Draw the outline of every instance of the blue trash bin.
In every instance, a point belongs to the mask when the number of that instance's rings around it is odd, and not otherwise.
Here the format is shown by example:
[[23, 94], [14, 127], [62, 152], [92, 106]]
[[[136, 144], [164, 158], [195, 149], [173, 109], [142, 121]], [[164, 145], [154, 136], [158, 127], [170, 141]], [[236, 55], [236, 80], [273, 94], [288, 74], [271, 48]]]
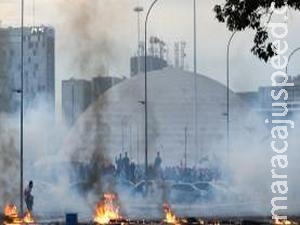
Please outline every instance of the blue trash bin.
[[77, 214], [75, 213], [67, 213], [66, 216], [66, 225], [77, 225], [78, 223]]

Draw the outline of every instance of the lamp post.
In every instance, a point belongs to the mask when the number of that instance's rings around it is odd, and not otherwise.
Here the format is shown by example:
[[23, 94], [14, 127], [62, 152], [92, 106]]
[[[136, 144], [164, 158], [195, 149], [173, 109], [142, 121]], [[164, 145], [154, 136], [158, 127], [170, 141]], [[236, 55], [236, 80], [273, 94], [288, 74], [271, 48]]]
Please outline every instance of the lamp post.
[[[300, 52], [300, 47], [295, 48], [290, 54], [289, 53], [288, 60], [286, 68], [286, 71], [285, 71], [288, 76], [288, 68], [290, 61], [292, 57], [293, 55], [294, 57], [294, 54], [298, 52], [299, 50]], [[294, 85], [292, 88], [293, 92], [292, 96], [293, 94], [293, 102], [295, 100], [294, 97]], [[291, 104], [291, 108], [293, 111], [293, 104]]]
[[148, 104], [147, 97], [147, 29], [148, 21], [151, 11], [156, 3], [158, 2], [158, 0], [154, 0], [151, 4], [147, 12], [145, 22], [145, 32], [144, 39], [145, 43], [144, 54], [145, 58], [144, 59], [144, 64], [145, 71], [144, 69], [145, 81], [145, 90], [144, 88], [145, 94], [145, 103], [144, 101], [145, 109], [144, 107], [145, 111], [145, 182], [146, 196], [148, 192], [148, 119], [147, 108]]
[[24, 84], [23, 80], [24, 74], [24, 0], [21, 0], [21, 64], [21, 86], [20, 93], [21, 97], [20, 116], [20, 207], [21, 215], [23, 215], [23, 106], [24, 88]]
[[196, 25], [197, 27], [196, 18], [197, 20], [196, 9], [196, 0], [194, 0], [193, 3], [193, 11], [194, 16], [193, 20], [194, 28], [194, 66], [194, 99], [195, 97], [194, 104], [194, 111], [195, 129], [195, 144], [196, 152], [200, 151], [199, 150], [198, 139], [198, 107], [197, 88], [198, 90], [197, 81], [197, 32]]
[[226, 122], [226, 129], [227, 141], [226, 146], [227, 154], [229, 154], [230, 142], [230, 131], [229, 127], [230, 119], [230, 87], [229, 89], [230, 81], [230, 64], [229, 60], [230, 56], [230, 47], [232, 40], [235, 35], [237, 31], [234, 31], [231, 35], [229, 39], [227, 44], [226, 57], [226, 84], [227, 88], [226, 103], [226, 115], [227, 113]]

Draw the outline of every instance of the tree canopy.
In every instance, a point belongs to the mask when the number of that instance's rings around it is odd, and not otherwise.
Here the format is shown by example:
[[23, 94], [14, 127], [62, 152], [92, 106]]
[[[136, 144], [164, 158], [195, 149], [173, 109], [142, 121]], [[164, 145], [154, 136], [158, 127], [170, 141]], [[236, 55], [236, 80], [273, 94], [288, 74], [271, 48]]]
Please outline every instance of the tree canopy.
[[252, 29], [256, 32], [254, 38], [254, 45], [250, 51], [260, 59], [266, 62], [273, 56], [276, 55], [265, 24], [270, 21], [273, 13], [271, 5], [274, 4], [274, 9], [279, 9], [286, 5], [290, 8], [296, 10], [300, 10], [300, 0], [225, 0], [225, 3], [221, 5], [215, 5], [214, 10], [216, 17], [219, 22], [226, 23], [227, 28], [231, 31], [242, 31], [246, 29]]

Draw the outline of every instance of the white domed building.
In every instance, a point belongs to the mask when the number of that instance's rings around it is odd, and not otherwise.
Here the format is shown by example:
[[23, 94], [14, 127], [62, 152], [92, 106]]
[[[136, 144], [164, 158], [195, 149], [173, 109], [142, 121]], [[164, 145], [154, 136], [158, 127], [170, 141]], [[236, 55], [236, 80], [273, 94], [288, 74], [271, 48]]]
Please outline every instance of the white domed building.
[[[152, 163], [158, 151], [160, 152], [165, 165], [183, 163], [186, 139], [187, 159], [188, 166], [196, 166], [204, 155], [213, 155], [222, 158], [226, 155], [226, 117], [227, 90], [225, 86], [218, 82], [202, 75], [196, 76], [197, 88], [197, 120], [195, 116], [195, 98], [194, 85], [195, 77], [193, 73], [170, 68], [148, 73], [148, 140], [149, 162]], [[64, 147], [69, 152], [76, 155], [79, 160], [88, 161], [94, 151], [102, 152], [105, 158], [109, 158], [114, 162], [115, 157], [121, 153], [128, 152], [129, 157], [136, 162], [143, 163], [144, 157], [144, 94], [144, 75], [140, 74], [122, 82], [108, 90], [95, 102], [88, 109], [78, 120], [71, 132]], [[251, 112], [237, 95], [230, 91], [230, 148], [240, 148], [242, 143], [248, 142], [252, 145], [258, 144], [263, 140], [264, 126], [263, 122], [258, 119], [255, 113]], [[196, 132], [198, 133], [197, 142], [195, 138]], [[194, 124], [198, 120], [198, 126]], [[187, 131], [185, 138], [185, 127]]]

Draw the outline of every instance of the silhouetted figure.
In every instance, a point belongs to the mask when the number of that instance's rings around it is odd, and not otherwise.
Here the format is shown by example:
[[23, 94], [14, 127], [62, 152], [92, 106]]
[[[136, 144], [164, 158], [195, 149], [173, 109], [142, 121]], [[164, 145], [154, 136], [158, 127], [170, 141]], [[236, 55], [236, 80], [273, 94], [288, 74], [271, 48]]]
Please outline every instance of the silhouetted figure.
[[155, 159], [154, 166], [156, 170], [159, 169], [160, 169], [162, 162], [162, 160], [160, 156], [160, 152], [157, 152], [157, 155]]
[[28, 185], [25, 189], [24, 193], [25, 201], [28, 211], [30, 211], [30, 213], [33, 209], [34, 198], [31, 193], [33, 186], [33, 181], [30, 181]]
[[134, 162], [131, 162], [130, 167], [130, 172], [129, 179], [130, 181], [135, 182], [135, 167], [136, 167]]
[[122, 163], [123, 165], [122, 158], [122, 154], [119, 154], [119, 158], [116, 157], [115, 162], [116, 160], [116, 164], [117, 170], [116, 171], [117, 175], [120, 175], [123, 168]]
[[129, 178], [130, 170], [130, 160], [128, 156], [127, 152], [125, 152], [125, 157], [123, 159], [123, 168], [125, 172], [125, 175], [127, 179]]

